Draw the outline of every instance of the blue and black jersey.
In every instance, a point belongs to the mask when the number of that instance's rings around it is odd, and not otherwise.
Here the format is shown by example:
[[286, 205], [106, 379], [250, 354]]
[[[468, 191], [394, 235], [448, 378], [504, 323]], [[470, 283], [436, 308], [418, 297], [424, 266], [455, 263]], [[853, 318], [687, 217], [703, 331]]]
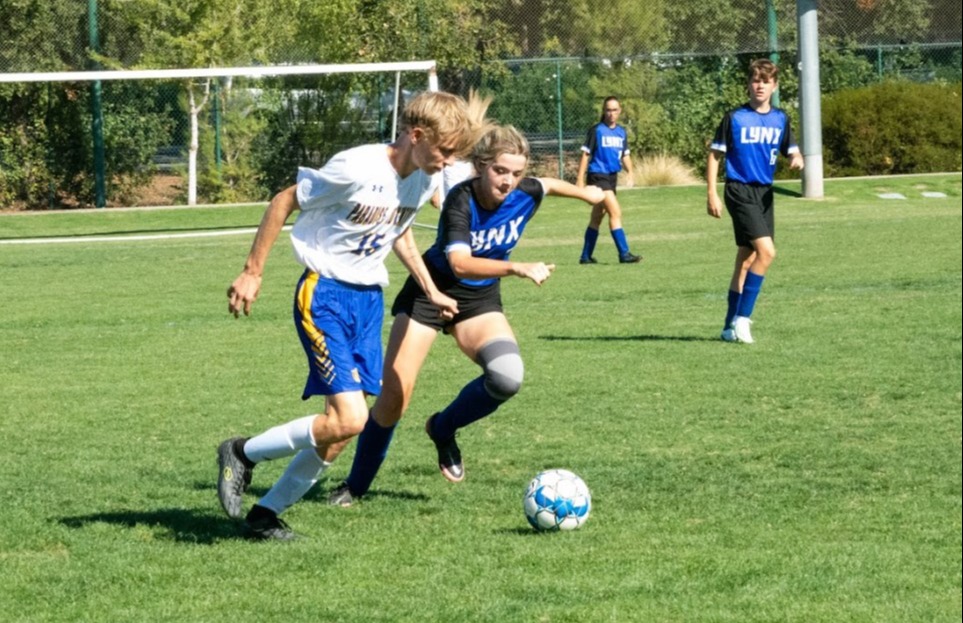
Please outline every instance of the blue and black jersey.
[[447, 253], [455, 249], [469, 249], [472, 256], [496, 260], [508, 260], [511, 252], [520, 238], [528, 221], [534, 216], [545, 194], [544, 185], [536, 178], [523, 178], [497, 209], [487, 210], [481, 207], [474, 193], [471, 180], [456, 185], [446, 197], [435, 242], [424, 254], [425, 261], [434, 269], [468, 287], [482, 287], [498, 282], [497, 278], [473, 280], [456, 278], [447, 260]]
[[587, 173], [610, 174], [617, 174], [622, 170], [621, 159], [629, 153], [626, 129], [620, 125], [610, 128], [605, 123], [601, 122], [589, 129], [582, 151], [588, 154], [590, 158]]
[[710, 147], [715, 151], [725, 153], [726, 180], [756, 185], [772, 185], [778, 154], [788, 156], [799, 151], [791, 130], [789, 118], [781, 108], [771, 108], [767, 113], [759, 113], [746, 104], [727, 113], [718, 127]]

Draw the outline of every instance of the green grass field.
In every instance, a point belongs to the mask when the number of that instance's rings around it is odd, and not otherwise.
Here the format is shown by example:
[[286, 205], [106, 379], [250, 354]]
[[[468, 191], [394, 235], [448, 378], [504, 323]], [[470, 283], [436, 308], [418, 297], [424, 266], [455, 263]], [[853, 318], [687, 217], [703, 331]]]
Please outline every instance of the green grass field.
[[[588, 211], [580, 202], [547, 200], [513, 257], [557, 263], [555, 275], [541, 288], [517, 279], [504, 282], [504, 298], [526, 362], [526, 386], [495, 415], [461, 432], [468, 479], [454, 486], [439, 475], [422, 425], [478, 372], [447, 338], [437, 341], [379, 480], [363, 503], [349, 509], [327, 507], [323, 496], [348, 470], [353, 447], [333, 466], [326, 481], [285, 516], [304, 539], [288, 544], [248, 542], [216, 501], [216, 445], [228, 435], [252, 434], [320, 408], [300, 400], [305, 364], [290, 318], [290, 298], [299, 273], [285, 236], [274, 249], [252, 318], [229, 317], [224, 292], [241, 267], [253, 235], [101, 241], [102, 236], [207, 233], [256, 226], [264, 207], [0, 215], [0, 621], [698, 622], [899, 623], [961, 621], [961, 175], [827, 181], [823, 201], [800, 199], [798, 182], [778, 186], [777, 257], [756, 307], [753, 346], [719, 342], [733, 252], [730, 223], [705, 216], [704, 187], [622, 191], [626, 232], [643, 265], [619, 265], [608, 235], [600, 236], [596, 267], [576, 264]], [[536, 534], [528, 527], [521, 508], [522, 490], [537, 470], [566, 467], [582, 475], [595, 495], [592, 518], [573, 533]], [[265, 492], [287, 463], [259, 466], [248, 502]], [[402, 283], [401, 264], [392, 257], [389, 302]], [[906, 200], [880, 199], [881, 192], [900, 192]], [[432, 231], [418, 229], [419, 241], [427, 247]], [[429, 207], [420, 218], [429, 225], [437, 215]]]

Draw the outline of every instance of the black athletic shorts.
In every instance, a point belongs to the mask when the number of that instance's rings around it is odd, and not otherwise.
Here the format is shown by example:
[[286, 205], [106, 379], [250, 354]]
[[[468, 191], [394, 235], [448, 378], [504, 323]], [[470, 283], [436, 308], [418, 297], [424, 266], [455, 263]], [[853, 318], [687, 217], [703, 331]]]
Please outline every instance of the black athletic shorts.
[[610, 190], [616, 193], [616, 189], [618, 174], [587, 173], [586, 180], [587, 185], [593, 185], [602, 189], [603, 191]]
[[451, 320], [444, 321], [440, 318], [438, 308], [434, 306], [414, 279], [409, 276], [394, 301], [391, 310], [393, 317], [403, 313], [419, 323], [448, 333], [454, 324], [485, 313], [494, 312], [504, 313], [500, 293], [500, 280], [491, 285], [477, 288], [464, 286], [452, 278], [439, 275], [432, 265], [428, 263], [429, 272], [437, 287], [443, 292], [457, 301], [460, 312]]
[[754, 185], [728, 181], [725, 185], [724, 199], [727, 210], [731, 215], [736, 244], [743, 247], [752, 247], [751, 241], [759, 238], [766, 237], [774, 238], [774, 225], [773, 192], [771, 185]]

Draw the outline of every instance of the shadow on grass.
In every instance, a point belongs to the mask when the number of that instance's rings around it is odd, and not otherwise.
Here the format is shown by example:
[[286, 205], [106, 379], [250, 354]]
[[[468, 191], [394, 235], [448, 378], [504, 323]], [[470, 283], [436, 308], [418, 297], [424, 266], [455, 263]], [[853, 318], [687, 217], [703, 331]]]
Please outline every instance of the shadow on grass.
[[635, 341], [641, 342], [654, 341], [689, 342], [719, 342], [719, 337], [689, 336], [642, 335], [630, 336], [575, 336], [543, 335], [538, 338], [549, 341], [600, 341], [604, 342]]
[[804, 196], [800, 191], [792, 190], [778, 186], [773, 186], [772, 189], [774, 194], [796, 198], [801, 198]]
[[175, 541], [196, 544], [214, 544], [220, 541], [229, 540], [245, 539], [241, 523], [224, 517], [216, 516], [206, 510], [202, 511], [180, 508], [168, 508], [151, 510], [122, 510], [59, 518], [60, 523], [70, 528], [80, 529], [91, 523], [105, 523], [131, 528], [142, 526], [150, 528], [162, 528], [166, 533], [165, 537]]
[[[54, 240], [64, 238], [74, 238], [79, 239], [99, 237], [116, 237], [121, 238], [134, 235], [154, 235], [158, 236], [183, 234], [197, 232], [213, 232], [239, 230], [255, 230], [258, 225], [254, 224], [215, 226], [202, 227], [195, 226], [183, 227], [171, 227], [148, 229], [116, 229], [92, 232], [69, 234], [54, 234], [31, 236], [22, 236], [25, 238], [39, 240]], [[22, 237], [0, 236], [0, 240], [16, 240]]]
[[515, 528], [502, 528], [493, 531], [493, 534], [525, 537], [544, 537], [551, 534], [555, 534], [552, 532], [547, 532], [537, 531], [530, 527], [519, 527]]
[[[363, 502], [367, 502], [380, 499], [389, 500], [411, 502], [424, 502], [430, 500], [430, 497], [420, 493], [414, 493], [406, 491], [396, 490], [372, 489], [363, 496]], [[326, 504], [328, 496], [339, 483], [335, 483], [331, 488], [325, 488], [315, 487], [302, 499], [309, 501]]]
[[[430, 497], [420, 493], [413, 493], [408, 491], [379, 489], [375, 488], [370, 490], [364, 497], [365, 501], [382, 498], [388, 500], [416, 502], [424, 502], [430, 500]], [[328, 495], [342, 483], [334, 479], [313, 488], [301, 499], [315, 503], [326, 503]], [[269, 486], [252, 486], [247, 489], [246, 496], [255, 501], [266, 495], [269, 490]], [[194, 485], [194, 490], [210, 490], [212, 494], [212, 500], [216, 500], [216, 482], [196, 481]], [[438, 473], [436, 470], [426, 471], [426, 473]]]

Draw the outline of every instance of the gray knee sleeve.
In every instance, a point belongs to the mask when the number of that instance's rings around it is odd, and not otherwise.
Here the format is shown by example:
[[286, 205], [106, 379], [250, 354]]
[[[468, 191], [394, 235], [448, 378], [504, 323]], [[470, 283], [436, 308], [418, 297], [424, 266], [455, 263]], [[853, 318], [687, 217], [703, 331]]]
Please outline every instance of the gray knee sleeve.
[[524, 376], [524, 366], [520, 354], [518, 346], [514, 341], [506, 339], [496, 339], [484, 345], [478, 352], [477, 362], [484, 370], [484, 385], [487, 392], [494, 398], [501, 400], [507, 400], [516, 394], [520, 389]]

